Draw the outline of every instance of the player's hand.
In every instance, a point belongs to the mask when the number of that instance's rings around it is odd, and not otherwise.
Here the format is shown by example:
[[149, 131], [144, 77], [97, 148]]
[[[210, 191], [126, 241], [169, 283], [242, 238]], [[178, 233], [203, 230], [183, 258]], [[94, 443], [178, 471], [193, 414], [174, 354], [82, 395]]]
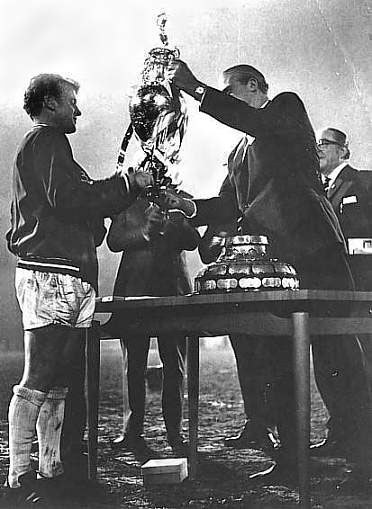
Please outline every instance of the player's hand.
[[180, 60], [174, 60], [170, 66], [169, 77], [174, 85], [178, 88], [184, 91], [193, 96], [194, 96], [195, 90], [200, 86], [204, 86], [195, 76], [190, 69], [186, 63]]
[[215, 260], [216, 259], [220, 256], [226, 243], [226, 232], [219, 232], [219, 235], [217, 235], [213, 236], [210, 242], [209, 246], [211, 254]]
[[196, 206], [194, 202], [189, 198], [184, 197], [185, 195], [182, 191], [178, 191], [171, 189], [166, 189], [164, 192], [164, 199], [165, 205], [168, 210], [177, 210], [182, 212], [187, 217], [191, 217], [195, 214], [196, 210]]
[[138, 170], [133, 172], [128, 172], [128, 177], [130, 185], [133, 188], [142, 190], [149, 186], [153, 184], [153, 178], [151, 174], [147, 172]]

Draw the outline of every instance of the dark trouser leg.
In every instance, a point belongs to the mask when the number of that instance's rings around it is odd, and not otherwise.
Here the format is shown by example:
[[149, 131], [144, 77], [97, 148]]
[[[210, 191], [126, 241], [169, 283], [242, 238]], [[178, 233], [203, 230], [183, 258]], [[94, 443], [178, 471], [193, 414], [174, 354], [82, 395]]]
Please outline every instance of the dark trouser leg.
[[278, 430], [284, 459], [288, 463], [293, 463], [296, 461], [297, 443], [296, 439], [297, 429], [296, 421], [295, 392], [293, 364], [293, 350], [291, 337], [281, 337], [280, 339], [272, 337], [270, 351], [271, 355], [269, 365], [273, 379], [271, 395], [272, 401], [271, 406], [276, 405], [275, 412], [277, 419]]
[[[329, 432], [332, 436], [332, 440], [338, 440], [342, 441], [353, 432], [352, 417], [350, 410], [350, 398], [352, 398], [353, 384], [356, 383], [355, 377], [359, 378], [359, 385], [367, 387], [367, 382], [365, 378], [366, 373], [359, 367], [363, 365], [363, 356], [360, 345], [356, 337], [346, 336], [327, 336], [325, 337], [315, 338], [312, 345], [315, 377], [318, 388], [325, 404], [330, 414], [330, 418], [327, 425]], [[363, 396], [359, 390], [359, 395], [358, 399]], [[353, 372], [358, 369], [358, 373]]]
[[186, 343], [186, 338], [183, 336], [172, 335], [172, 336], [165, 335], [158, 338], [159, 353], [163, 366], [162, 410], [168, 436], [168, 440], [171, 444], [177, 441], [180, 437], [182, 417], [183, 393], [183, 385], [185, 369]]
[[[355, 281], [355, 286], [358, 291], [372, 291], [372, 260], [370, 255], [352, 255], [348, 257]], [[366, 361], [366, 368], [370, 384], [372, 384], [372, 334], [359, 334], [358, 337], [361, 344]]]
[[128, 420], [126, 431], [127, 435], [138, 436], [142, 434], [143, 430], [145, 410], [145, 400], [146, 396], [145, 377], [150, 339], [148, 336], [138, 336], [129, 337], [125, 339], [125, 344], [127, 348], [128, 360], [128, 368], [127, 372], [128, 384], [128, 397], [131, 414]]
[[[372, 450], [371, 445], [370, 431], [372, 427], [371, 409], [372, 405], [370, 388], [366, 370], [365, 358], [357, 338], [349, 336], [324, 337], [313, 339], [314, 367], [319, 390], [334, 422], [342, 421], [343, 428], [347, 429], [349, 457], [360, 464], [369, 465]], [[341, 250], [332, 247], [317, 253], [309, 259], [301, 258], [294, 264], [301, 276], [301, 284], [303, 288], [324, 289], [354, 289], [350, 271], [344, 255]], [[293, 394], [293, 379], [288, 370], [280, 395], [288, 406], [289, 410], [282, 418], [281, 441], [291, 450], [291, 433], [295, 430], [294, 417], [294, 405], [289, 405], [288, 394]], [[321, 312], [326, 316], [330, 316], [336, 312], [331, 309], [322, 309]], [[289, 349], [287, 361], [292, 363], [291, 348]], [[347, 310], [343, 310], [343, 314], [347, 314]]]
[[261, 427], [265, 427], [276, 423], [276, 417], [272, 408], [268, 407], [268, 403], [271, 399], [268, 394], [272, 387], [272, 381], [269, 376], [270, 371], [269, 364], [269, 349], [270, 339], [263, 336], [259, 337], [240, 335], [230, 335], [231, 344], [235, 355], [237, 370], [246, 417], [251, 422], [256, 424]]
[[[338, 437], [344, 444], [348, 453], [348, 458], [361, 464], [369, 462], [371, 418], [371, 403], [369, 386], [364, 367], [362, 353], [356, 338], [340, 337], [316, 338], [313, 343], [315, 373], [318, 373], [317, 382], [323, 398], [329, 409], [334, 422], [340, 423], [339, 429], [343, 435]], [[278, 429], [286, 461], [293, 462], [296, 457], [296, 447], [295, 397], [292, 365], [292, 343], [289, 337], [287, 342], [283, 339], [279, 344], [273, 342], [273, 358], [279, 371], [272, 389], [279, 394], [275, 399], [281, 403], [278, 409]]]
[[61, 440], [61, 452], [63, 461], [70, 459], [71, 457], [80, 455], [81, 451], [81, 446], [83, 439], [86, 423], [86, 406], [84, 385], [85, 379], [85, 344], [84, 331], [77, 332], [81, 337], [76, 337], [76, 350], [70, 365], [71, 370], [68, 382], [68, 392], [65, 405], [65, 414]]
[[346, 448], [349, 458], [356, 460], [366, 458], [366, 449], [369, 449], [368, 445], [371, 441], [369, 437], [372, 423], [371, 418], [371, 396], [364, 355], [360, 343], [356, 337], [346, 336], [316, 338], [313, 344], [314, 365], [317, 384], [331, 416], [332, 433], [335, 439], [342, 441]]

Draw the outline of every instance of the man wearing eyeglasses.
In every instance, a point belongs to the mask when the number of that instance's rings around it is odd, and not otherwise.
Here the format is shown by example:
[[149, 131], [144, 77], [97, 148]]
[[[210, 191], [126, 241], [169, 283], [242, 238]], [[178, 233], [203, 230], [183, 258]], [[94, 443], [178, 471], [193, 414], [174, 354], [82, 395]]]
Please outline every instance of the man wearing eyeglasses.
[[[317, 132], [317, 143], [321, 173], [327, 196], [338, 218], [348, 245], [349, 261], [353, 274], [357, 290], [366, 291], [372, 291], [372, 256], [372, 221], [372, 172], [366, 171], [358, 171], [349, 165], [350, 152], [347, 137], [345, 133], [335, 128], [328, 127]], [[341, 457], [345, 456], [345, 445], [350, 441], [344, 413], [347, 409], [342, 398], [345, 390], [342, 386], [343, 380], [335, 372], [331, 377], [318, 381], [323, 386], [323, 393], [328, 392], [327, 405], [330, 414], [330, 418], [327, 424], [328, 432], [327, 438], [318, 444], [311, 447], [311, 454], [318, 456], [330, 456]], [[371, 336], [363, 335], [359, 338], [371, 364], [372, 353], [370, 344]]]
[[[262, 73], [250, 65], [236, 65], [222, 73], [223, 87], [222, 92], [204, 84], [196, 78], [184, 62], [175, 61], [173, 84], [200, 102], [200, 110], [226, 125], [254, 137], [254, 142], [250, 145], [245, 135], [228, 158], [228, 174], [217, 197], [204, 200], [186, 200], [168, 191], [168, 207], [182, 209], [198, 226], [213, 222], [225, 223], [239, 217], [241, 233], [265, 235], [269, 237], [272, 257], [282, 258], [296, 267], [303, 288], [336, 289], [352, 289], [353, 285], [345, 255], [343, 235], [333, 210], [326, 198], [319, 175], [319, 163], [314, 132], [303, 103], [295, 93], [284, 92], [269, 101], [268, 85]], [[355, 480], [358, 489], [368, 487], [372, 468], [372, 459], [367, 442], [370, 423], [369, 411], [371, 403], [362, 350], [356, 337], [329, 338], [313, 339], [314, 364], [316, 373], [334, 366], [351, 383], [347, 395], [350, 428], [354, 429], [354, 435], [363, 436], [363, 443], [350, 444], [349, 452], [357, 464], [350, 487]], [[294, 478], [296, 471], [296, 433], [292, 360], [292, 341], [290, 337], [285, 341], [272, 340], [270, 350], [276, 361], [280, 374], [278, 386], [280, 404], [278, 426], [282, 447], [276, 465], [258, 477], [271, 476], [273, 480]]]

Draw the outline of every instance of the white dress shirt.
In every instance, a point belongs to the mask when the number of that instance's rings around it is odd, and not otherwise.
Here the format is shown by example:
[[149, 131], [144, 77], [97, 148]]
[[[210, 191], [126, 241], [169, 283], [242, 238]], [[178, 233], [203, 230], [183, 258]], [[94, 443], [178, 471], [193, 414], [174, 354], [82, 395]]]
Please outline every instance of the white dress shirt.
[[345, 168], [348, 164], [349, 163], [345, 161], [336, 167], [331, 173], [326, 176], [324, 175], [322, 175], [322, 180], [324, 184], [325, 182], [325, 178], [327, 177], [330, 179], [329, 182], [328, 189], [331, 189], [334, 184], [336, 179], [344, 167]]

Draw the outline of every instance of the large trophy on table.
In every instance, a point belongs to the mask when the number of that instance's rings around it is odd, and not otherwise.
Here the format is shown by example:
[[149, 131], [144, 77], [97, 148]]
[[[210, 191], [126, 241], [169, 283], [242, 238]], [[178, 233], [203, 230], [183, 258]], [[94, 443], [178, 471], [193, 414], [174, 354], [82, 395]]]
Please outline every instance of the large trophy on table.
[[163, 209], [163, 198], [164, 190], [168, 187], [176, 187], [169, 173], [169, 165], [176, 162], [187, 123], [186, 108], [184, 100], [180, 93], [172, 84], [168, 76], [169, 67], [173, 60], [179, 57], [179, 52], [177, 48], [171, 49], [168, 44], [168, 38], [165, 32], [166, 16], [163, 12], [157, 19], [157, 23], [162, 46], [151, 49], [144, 63], [141, 82], [130, 99], [129, 109], [131, 122], [124, 137], [118, 159], [118, 167], [122, 166], [128, 144], [133, 133], [139, 142], [144, 154], [144, 158], [140, 165], [141, 169], [151, 172], [153, 177], [153, 185], [147, 188], [146, 194], [150, 201], [156, 203]]
[[213, 242], [218, 242], [222, 249], [217, 261], [200, 270], [195, 279], [195, 292], [203, 294], [274, 290], [299, 290], [299, 279], [295, 269], [291, 264], [280, 260], [271, 258], [267, 251], [269, 241], [267, 237], [262, 235], [237, 235], [229, 237], [215, 237]]

